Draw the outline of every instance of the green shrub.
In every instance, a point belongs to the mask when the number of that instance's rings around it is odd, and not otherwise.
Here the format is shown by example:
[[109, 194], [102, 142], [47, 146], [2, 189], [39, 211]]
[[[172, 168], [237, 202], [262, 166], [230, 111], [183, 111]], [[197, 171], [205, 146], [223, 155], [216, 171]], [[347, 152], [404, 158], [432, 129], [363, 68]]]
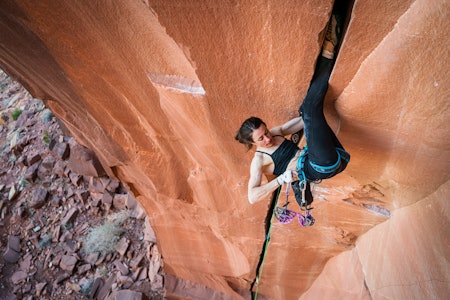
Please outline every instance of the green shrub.
[[98, 274], [102, 277], [107, 276], [109, 274], [109, 270], [104, 266], [100, 267], [98, 270]]
[[50, 143], [50, 139], [49, 134], [47, 130], [44, 131], [44, 137], [43, 135], [42, 139], [44, 142], [44, 143], [48, 145]]
[[12, 114], [13, 121], [14, 120], [16, 121], [20, 115], [21, 115], [23, 111], [20, 109], [16, 109]]
[[83, 240], [83, 251], [86, 253], [93, 253], [95, 252], [108, 254], [114, 252], [116, 244], [119, 240], [121, 235], [124, 231], [124, 230], [121, 226], [129, 216], [127, 211], [123, 211], [118, 213], [111, 215], [103, 224], [98, 226], [91, 229], [87, 235]]

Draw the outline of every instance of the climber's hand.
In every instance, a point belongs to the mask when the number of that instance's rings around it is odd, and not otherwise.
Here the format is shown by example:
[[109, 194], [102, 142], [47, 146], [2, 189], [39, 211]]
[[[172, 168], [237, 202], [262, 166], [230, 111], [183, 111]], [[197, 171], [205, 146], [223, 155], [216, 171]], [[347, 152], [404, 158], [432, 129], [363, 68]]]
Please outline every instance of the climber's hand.
[[279, 185], [281, 185], [289, 183], [293, 181], [294, 180], [294, 176], [296, 176], [296, 172], [291, 170], [286, 170], [285, 172], [277, 177], [277, 181]]

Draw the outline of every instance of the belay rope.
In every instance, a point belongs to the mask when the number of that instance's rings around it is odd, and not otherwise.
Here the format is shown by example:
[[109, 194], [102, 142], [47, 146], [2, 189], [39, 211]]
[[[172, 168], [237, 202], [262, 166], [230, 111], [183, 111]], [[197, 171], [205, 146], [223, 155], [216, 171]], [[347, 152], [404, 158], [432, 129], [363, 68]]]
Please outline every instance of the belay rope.
[[[266, 236], [259, 262], [256, 271], [256, 276], [250, 287], [250, 291], [252, 295], [252, 299], [256, 300], [258, 295], [258, 289], [262, 273], [263, 266], [267, 251], [270, 241], [270, 237], [272, 226], [272, 220], [275, 213], [275, 208], [277, 204], [281, 189], [280, 185], [273, 193], [270, 209], [266, 220], [268, 225], [266, 229]], [[253, 292], [255, 284], [257, 289]]]
[[[307, 208], [305, 215], [287, 209], [288, 201], [291, 186], [291, 182], [286, 185], [286, 201], [283, 208], [277, 207], [278, 200], [282, 187], [283, 186], [278, 187], [274, 192], [272, 197], [271, 206], [267, 217], [267, 221], [266, 236], [259, 262], [257, 268], [256, 272], [256, 276], [253, 282], [252, 282], [250, 290], [252, 294], [252, 299], [256, 300], [258, 295], [258, 290], [263, 268], [264, 262], [267, 252], [268, 247], [270, 242], [272, 225], [272, 220], [274, 216], [281, 223], [286, 224], [291, 222], [297, 214], [299, 222], [302, 226], [313, 226], [315, 219], [309, 214], [309, 210]], [[304, 187], [302, 193], [304, 197]], [[254, 290], [256, 284], [256, 288], [254, 292]]]

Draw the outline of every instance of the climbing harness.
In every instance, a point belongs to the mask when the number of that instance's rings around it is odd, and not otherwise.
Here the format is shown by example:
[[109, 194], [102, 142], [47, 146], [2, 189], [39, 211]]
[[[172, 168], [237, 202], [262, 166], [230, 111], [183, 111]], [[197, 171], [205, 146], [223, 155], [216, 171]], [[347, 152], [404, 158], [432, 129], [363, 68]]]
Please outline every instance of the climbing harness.
[[[300, 156], [297, 161], [297, 165], [296, 169], [300, 183], [300, 188], [303, 190], [305, 188], [306, 188], [306, 176], [304, 172], [304, 163], [306, 158], [307, 150], [307, 146], [304, 146], [301, 152]], [[303, 189], [302, 185], [304, 185], [304, 187]]]
[[[323, 166], [316, 164], [311, 161], [309, 163], [313, 169], [319, 173], [326, 174], [334, 175], [334, 173], [341, 167], [342, 161], [349, 162], [350, 158], [350, 154], [343, 149], [338, 147], [335, 148], [338, 156], [336, 163], [330, 166]], [[306, 156], [308, 149], [307, 144], [303, 149], [298, 160], [296, 169], [299, 175], [299, 180], [302, 182], [306, 182], [306, 177], [304, 171], [304, 167]], [[311, 181], [315, 183], [320, 183], [322, 179], [315, 180]]]
[[[306, 190], [307, 180], [304, 170], [304, 166], [307, 153], [308, 153], [308, 149], [307, 145], [302, 148], [302, 151], [299, 158], [298, 157], [296, 169], [298, 175], [299, 181], [299, 186], [302, 191], [302, 202], [304, 202], [305, 201], [304, 192]], [[318, 179], [314, 180], [310, 181], [311, 182], [317, 184], [321, 183], [322, 179]]]
[[[289, 191], [291, 187], [291, 183], [288, 183], [286, 187], [286, 203], [281, 207], [275, 207], [275, 216], [280, 223], [285, 224], [289, 224], [297, 215], [299, 223], [303, 226], [312, 226], [315, 222], [315, 220], [310, 213], [311, 208], [309, 208], [306, 201], [305, 192], [308, 184], [318, 184], [323, 180], [321, 179], [311, 180], [306, 178], [304, 168], [308, 147], [304, 146], [297, 162], [296, 170], [299, 180], [298, 186], [301, 191], [301, 201], [299, 204], [301, 212], [296, 212], [288, 209], [287, 207], [289, 203]], [[338, 170], [341, 166], [343, 160], [348, 163], [350, 155], [343, 149], [341, 148], [335, 148], [338, 156], [337, 162], [331, 166], [322, 166], [309, 162], [313, 169], [318, 172], [324, 174], [332, 174]]]
[[342, 159], [348, 163], [349, 161], [350, 154], [341, 148], [335, 148], [338, 156], [336, 163], [330, 166], [322, 166], [314, 163], [310, 161], [311, 162], [309, 162], [313, 169], [318, 172], [324, 174], [328, 174], [333, 173], [338, 170], [342, 163]]
[[302, 204], [300, 208], [302, 212], [296, 212], [288, 209], [287, 207], [289, 203], [289, 192], [291, 187], [291, 183], [286, 184], [286, 200], [285, 204], [281, 207], [277, 206], [274, 213], [278, 221], [283, 224], [287, 224], [291, 223], [293, 219], [297, 216], [300, 225], [305, 226], [312, 226], [315, 222], [315, 220], [310, 213], [311, 208], [308, 208], [304, 199], [306, 184], [302, 185]]

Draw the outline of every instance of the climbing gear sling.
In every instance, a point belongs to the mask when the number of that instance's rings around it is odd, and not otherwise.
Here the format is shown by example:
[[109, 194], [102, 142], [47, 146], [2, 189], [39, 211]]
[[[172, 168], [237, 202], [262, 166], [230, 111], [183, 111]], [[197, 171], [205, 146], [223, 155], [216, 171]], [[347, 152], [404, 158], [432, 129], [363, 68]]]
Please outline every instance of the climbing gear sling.
[[[279, 222], [283, 224], [290, 224], [296, 215], [301, 226], [312, 226], [315, 222], [315, 220], [309, 212], [312, 208], [308, 208], [306, 205], [306, 202], [304, 202], [305, 206], [301, 205], [300, 208], [305, 213], [297, 212], [287, 209], [289, 202], [289, 191], [292, 184], [288, 183], [286, 189], [286, 200], [285, 204], [281, 207], [277, 206], [275, 209], [275, 216]], [[302, 193], [304, 198], [304, 193], [306, 185], [303, 185]]]

